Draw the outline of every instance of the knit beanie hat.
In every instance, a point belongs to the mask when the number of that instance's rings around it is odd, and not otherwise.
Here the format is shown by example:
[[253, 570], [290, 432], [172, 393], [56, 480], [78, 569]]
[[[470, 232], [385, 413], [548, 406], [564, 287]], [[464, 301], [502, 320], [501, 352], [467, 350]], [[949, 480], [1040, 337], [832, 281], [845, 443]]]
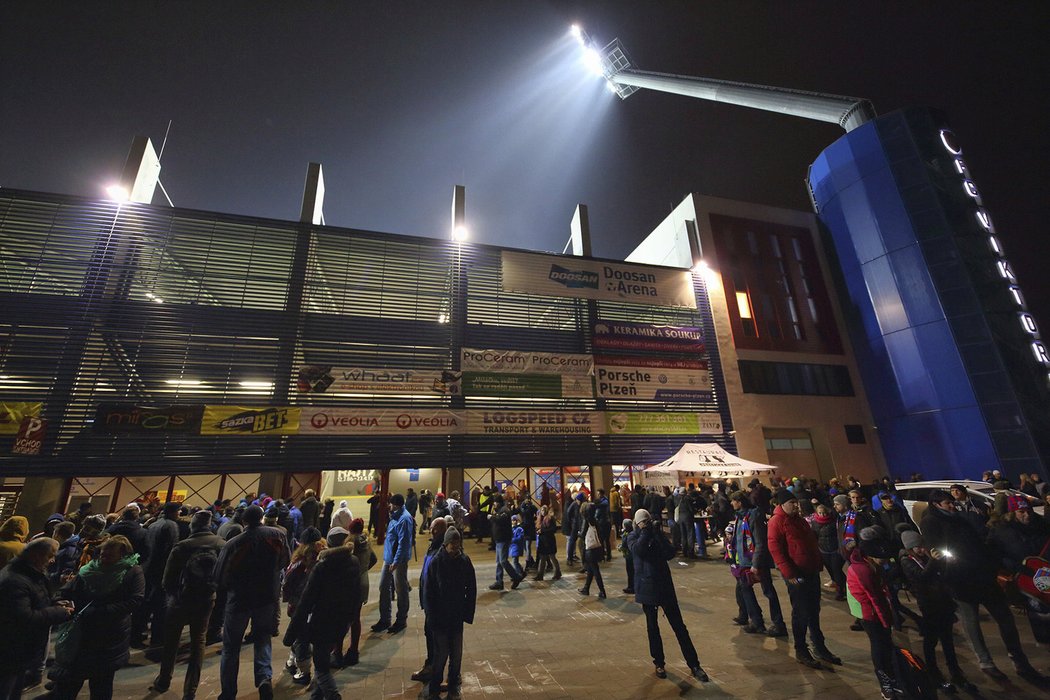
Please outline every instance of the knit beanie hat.
[[328, 546], [335, 547], [341, 546], [349, 535], [349, 532], [344, 528], [336, 526], [330, 529], [327, 535]]
[[1007, 501], [1007, 508], [1008, 512], [1013, 512], [1024, 509], [1029, 509], [1030, 505], [1026, 497], [1021, 495], [1017, 495], [1015, 496], [1008, 496]]
[[460, 533], [456, 527], [448, 527], [444, 535], [443, 544], [448, 544], [454, 541], [461, 541], [462, 538]]
[[903, 547], [907, 549], [912, 549], [923, 545], [923, 540], [921, 534], [915, 530], [908, 530], [900, 534]]
[[312, 544], [321, 540], [322, 536], [319, 530], [313, 527], [309, 527], [304, 529], [298, 541], [302, 544]]
[[774, 499], [778, 505], [782, 505], [791, 500], [797, 500], [797, 496], [787, 489], [782, 489], [775, 494]]
[[884, 528], [878, 525], [873, 525], [862, 529], [859, 534], [861, 540], [875, 540], [885, 538], [886, 532]]
[[650, 513], [645, 509], [639, 509], [634, 516], [634, 523], [636, 526], [640, 526], [647, 522], [652, 520]]
[[622, 522], [622, 527], [626, 533], [633, 530], [634, 524], [633, 520], [629, 518], [625, 518]]
[[[858, 546], [863, 556], [881, 559], [889, 559], [892, 555], [888, 546], [884, 540], [880, 539], [861, 539]], [[865, 528], [866, 531], [873, 528]]]

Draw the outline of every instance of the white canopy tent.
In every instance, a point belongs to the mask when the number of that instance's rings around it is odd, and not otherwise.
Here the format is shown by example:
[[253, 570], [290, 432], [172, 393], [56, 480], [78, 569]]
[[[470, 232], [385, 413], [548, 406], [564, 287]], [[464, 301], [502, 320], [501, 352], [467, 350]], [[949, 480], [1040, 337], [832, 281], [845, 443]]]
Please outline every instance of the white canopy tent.
[[666, 460], [645, 469], [644, 476], [648, 483], [650, 477], [662, 475], [720, 479], [725, 478], [768, 477], [776, 474], [777, 467], [746, 460], [731, 454], [716, 444], [706, 443], [685, 443], [677, 453]]

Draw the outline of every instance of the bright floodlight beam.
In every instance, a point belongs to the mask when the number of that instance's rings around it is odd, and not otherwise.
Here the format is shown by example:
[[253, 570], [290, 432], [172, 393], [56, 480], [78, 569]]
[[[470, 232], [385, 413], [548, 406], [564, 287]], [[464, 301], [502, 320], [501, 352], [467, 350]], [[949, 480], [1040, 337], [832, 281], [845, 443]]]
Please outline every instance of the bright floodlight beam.
[[615, 92], [623, 100], [639, 89], [644, 88], [712, 101], [747, 107], [836, 124], [849, 131], [875, 118], [876, 112], [868, 99], [767, 86], [638, 70], [633, 68], [630, 60], [618, 38], [599, 50], [583, 29], [573, 24], [572, 32], [585, 51], [584, 61], [593, 69], [595, 62], [589, 53], [597, 51], [602, 76], [615, 87]]
[[466, 241], [469, 237], [469, 231], [466, 226], [460, 225], [455, 227], [453, 231], [453, 239], [458, 242]]
[[130, 194], [126, 188], [120, 185], [109, 185], [105, 190], [108, 197], [110, 199], [117, 202], [128, 202], [130, 198]]

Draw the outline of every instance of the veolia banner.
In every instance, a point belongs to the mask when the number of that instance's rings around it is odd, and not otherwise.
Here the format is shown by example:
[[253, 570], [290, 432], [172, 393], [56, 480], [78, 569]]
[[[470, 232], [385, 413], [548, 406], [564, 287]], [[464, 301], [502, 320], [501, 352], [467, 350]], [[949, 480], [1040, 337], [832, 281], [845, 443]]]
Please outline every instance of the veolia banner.
[[311, 408], [301, 408], [299, 431], [300, 435], [447, 435], [465, 432], [466, 422], [463, 412], [441, 409], [395, 409]]
[[606, 262], [575, 257], [537, 254], [505, 250], [501, 252], [502, 290], [509, 292], [519, 292], [539, 295], [628, 302], [657, 306], [697, 308], [691, 273], [687, 270], [623, 263]]

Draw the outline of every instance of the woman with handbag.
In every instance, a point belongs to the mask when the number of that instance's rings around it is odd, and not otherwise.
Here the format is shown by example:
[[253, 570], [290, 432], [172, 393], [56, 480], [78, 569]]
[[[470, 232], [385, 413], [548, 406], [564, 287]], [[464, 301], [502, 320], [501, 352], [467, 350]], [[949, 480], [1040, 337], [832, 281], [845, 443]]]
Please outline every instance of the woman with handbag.
[[126, 664], [130, 657], [131, 615], [143, 602], [145, 587], [144, 575], [130, 541], [120, 534], [108, 538], [98, 546], [98, 556], [80, 569], [76, 576], [63, 590], [63, 597], [73, 602], [77, 615], [58, 630], [55, 652], [55, 664], [48, 676], [55, 681], [55, 688], [43, 696], [49, 700], [74, 700], [86, 679], [89, 683], [91, 700], [109, 700], [113, 695], [113, 680], [116, 670]]

